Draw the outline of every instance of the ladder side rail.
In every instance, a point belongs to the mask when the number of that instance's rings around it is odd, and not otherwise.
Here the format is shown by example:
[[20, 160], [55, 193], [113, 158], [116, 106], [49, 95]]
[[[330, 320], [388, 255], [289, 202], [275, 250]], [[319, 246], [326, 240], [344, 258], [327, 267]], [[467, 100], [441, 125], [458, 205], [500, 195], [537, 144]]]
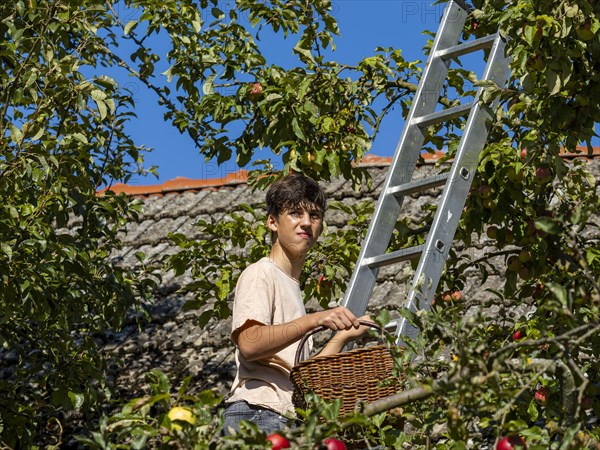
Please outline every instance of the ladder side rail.
[[[404, 305], [414, 313], [419, 309], [430, 309], [432, 298], [437, 288], [458, 224], [478, 163], [480, 154], [485, 144], [494, 114], [497, 109], [499, 100], [495, 99], [490, 105], [485, 105], [480, 102], [484, 87], [480, 87], [477, 92], [474, 107], [466, 123], [454, 161], [450, 170], [449, 181], [443, 193], [426, 243], [426, 247], [415, 272], [412, 285]], [[505, 55], [505, 45], [498, 33], [488, 59], [483, 79], [493, 81], [500, 86], [504, 86], [509, 73], [509, 60]], [[402, 343], [401, 336], [416, 337], [418, 330], [403, 317], [398, 320], [397, 335], [397, 342]]]
[[411, 180], [425, 137], [423, 130], [414, 123], [416, 118], [434, 112], [437, 106], [440, 93], [446, 78], [450, 62], [438, 57], [438, 52], [456, 45], [461, 35], [467, 15], [466, 11], [453, 0], [446, 7], [427, 62], [418, 87], [413, 100], [413, 104], [406, 119], [406, 125], [399, 141], [376, 207], [365, 237], [359, 256], [342, 303], [357, 316], [361, 316], [365, 312], [377, 278], [378, 268], [373, 269], [363, 264], [363, 259], [386, 253], [399, 213], [404, 198], [386, 194], [391, 187]]

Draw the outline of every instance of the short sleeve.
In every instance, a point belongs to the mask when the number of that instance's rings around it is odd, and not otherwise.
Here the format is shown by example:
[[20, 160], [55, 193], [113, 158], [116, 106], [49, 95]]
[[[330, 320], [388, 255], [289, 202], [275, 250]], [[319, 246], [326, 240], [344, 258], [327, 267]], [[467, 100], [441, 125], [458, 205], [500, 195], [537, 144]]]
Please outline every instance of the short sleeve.
[[260, 270], [260, 266], [255, 265], [247, 268], [242, 274], [239, 279], [236, 287], [232, 315], [232, 335], [249, 320], [258, 322], [264, 325], [271, 325], [273, 321], [274, 298], [273, 283], [264, 271]]

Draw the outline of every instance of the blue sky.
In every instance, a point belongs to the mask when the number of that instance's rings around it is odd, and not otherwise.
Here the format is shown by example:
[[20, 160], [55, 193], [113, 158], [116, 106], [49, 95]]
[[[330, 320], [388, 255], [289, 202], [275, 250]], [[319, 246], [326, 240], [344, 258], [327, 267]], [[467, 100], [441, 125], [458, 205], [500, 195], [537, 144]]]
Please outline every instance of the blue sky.
[[[431, 5], [431, 1], [383, 0], [333, 0], [333, 14], [337, 19], [341, 34], [335, 41], [337, 49], [331, 57], [337, 61], [352, 64], [367, 56], [372, 55], [377, 46], [400, 48], [406, 60], [425, 60], [422, 49], [429, 37], [421, 33], [427, 29], [435, 31], [443, 12], [444, 5]], [[132, 90], [138, 105], [136, 111], [138, 118], [129, 124], [129, 131], [137, 143], [153, 148], [152, 152], [146, 155], [146, 166], [154, 165], [158, 166], [159, 180], [152, 175], [134, 178], [130, 183], [138, 185], [159, 184], [178, 176], [190, 178], [202, 179], [219, 177], [238, 170], [234, 162], [230, 162], [218, 168], [214, 163], [205, 163], [187, 136], [181, 134], [162, 118], [163, 113], [152, 93], [147, 92], [132, 79], [118, 80]], [[402, 129], [402, 119], [398, 112], [387, 118], [370, 153], [380, 156], [392, 156]], [[272, 40], [262, 39], [260, 45], [269, 60], [282, 65], [297, 64], [288, 44], [283, 44]]]

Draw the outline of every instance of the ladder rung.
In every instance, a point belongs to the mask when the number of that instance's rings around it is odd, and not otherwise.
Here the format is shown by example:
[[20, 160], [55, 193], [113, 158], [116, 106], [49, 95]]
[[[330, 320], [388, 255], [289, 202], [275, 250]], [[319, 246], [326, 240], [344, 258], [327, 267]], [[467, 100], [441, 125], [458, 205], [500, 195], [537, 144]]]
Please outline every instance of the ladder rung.
[[425, 178], [394, 186], [388, 189], [387, 193], [398, 197], [408, 195], [440, 186], [445, 184], [448, 177], [448, 173], [445, 173], [434, 176]]
[[425, 115], [414, 119], [413, 123], [421, 127], [425, 127], [463, 116], [468, 114], [472, 107], [475, 102], [470, 102], [468, 103], [445, 109], [444, 110]]
[[491, 48], [497, 36], [493, 34], [454, 46], [438, 51], [435, 56], [437, 56], [444, 60], [446, 60], [454, 58], [486, 48]]
[[414, 259], [420, 256], [426, 246], [423, 244], [416, 246], [407, 248], [377, 256], [366, 258], [363, 261], [363, 265], [367, 266], [372, 269], [381, 267], [408, 260]]
[[385, 324], [384, 328], [386, 331], [391, 333], [391, 332], [396, 330], [398, 326], [398, 321], [394, 320], [392, 321], [391, 321], [386, 324]]

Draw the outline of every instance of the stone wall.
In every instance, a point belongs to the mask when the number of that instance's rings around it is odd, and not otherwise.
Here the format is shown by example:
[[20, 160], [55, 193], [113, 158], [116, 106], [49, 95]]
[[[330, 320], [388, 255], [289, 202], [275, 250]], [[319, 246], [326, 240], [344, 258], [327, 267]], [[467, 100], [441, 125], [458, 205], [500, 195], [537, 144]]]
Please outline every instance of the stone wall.
[[[177, 290], [190, 281], [189, 277], [174, 278], [172, 273], [163, 274], [163, 281], [153, 305], [149, 306], [151, 322], [138, 324], [133, 319], [120, 334], [100, 337], [110, 358], [112, 374], [120, 388], [120, 397], [126, 400], [142, 394], [145, 388], [144, 374], [153, 369], [161, 369], [173, 377], [175, 385], [185, 377], [192, 376], [191, 391], [213, 388], [226, 395], [232, 380], [234, 368], [233, 346], [229, 339], [230, 321], [212, 321], [202, 329], [196, 324], [199, 311], [183, 312], [182, 305], [187, 299]], [[122, 235], [126, 248], [116, 257], [122, 264], [136, 265], [135, 252], [142, 251], [149, 257], [174, 253], [177, 249], [168, 241], [167, 234], [175, 231], [195, 237], [194, 223], [201, 219], [214, 218], [218, 220], [233, 211], [239, 210], [239, 204], [247, 203], [259, 210], [263, 209], [264, 193], [252, 193], [244, 183], [213, 189], [206, 189], [145, 198], [143, 212], [138, 222], [132, 223]], [[382, 308], [393, 309], [401, 303], [407, 277], [404, 271], [394, 266], [382, 269], [368, 310], [375, 312]], [[375, 201], [379, 194], [388, 166], [374, 165], [369, 168], [373, 181], [372, 189], [354, 192], [348, 182], [339, 180], [325, 185], [329, 198], [349, 203], [367, 199]], [[404, 209], [416, 223], [424, 216], [423, 206], [434, 203], [441, 190], [437, 190], [406, 199]], [[472, 299], [483, 299], [490, 294], [481, 287], [481, 275], [477, 269], [466, 271], [470, 275], [463, 296]], [[473, 246], [466, 250], [474, 257], [494, 249], [492, 242], [484, 236], [473, 238]], [[325, 217], [331, 230], [344, 226], [345, 218], [340, 213], [330, 210]], [[484, 288], [497, 288], [502, 283], [502, 273], [491, 273]], [[437, 170], [433, 164], [417, 167], [416, 177], [426, 176]], [[592, 171], [600, 180], [600, 158], [590, 161]], [[316, 306], [309, 301], [307, 308], [312, 311]]]

